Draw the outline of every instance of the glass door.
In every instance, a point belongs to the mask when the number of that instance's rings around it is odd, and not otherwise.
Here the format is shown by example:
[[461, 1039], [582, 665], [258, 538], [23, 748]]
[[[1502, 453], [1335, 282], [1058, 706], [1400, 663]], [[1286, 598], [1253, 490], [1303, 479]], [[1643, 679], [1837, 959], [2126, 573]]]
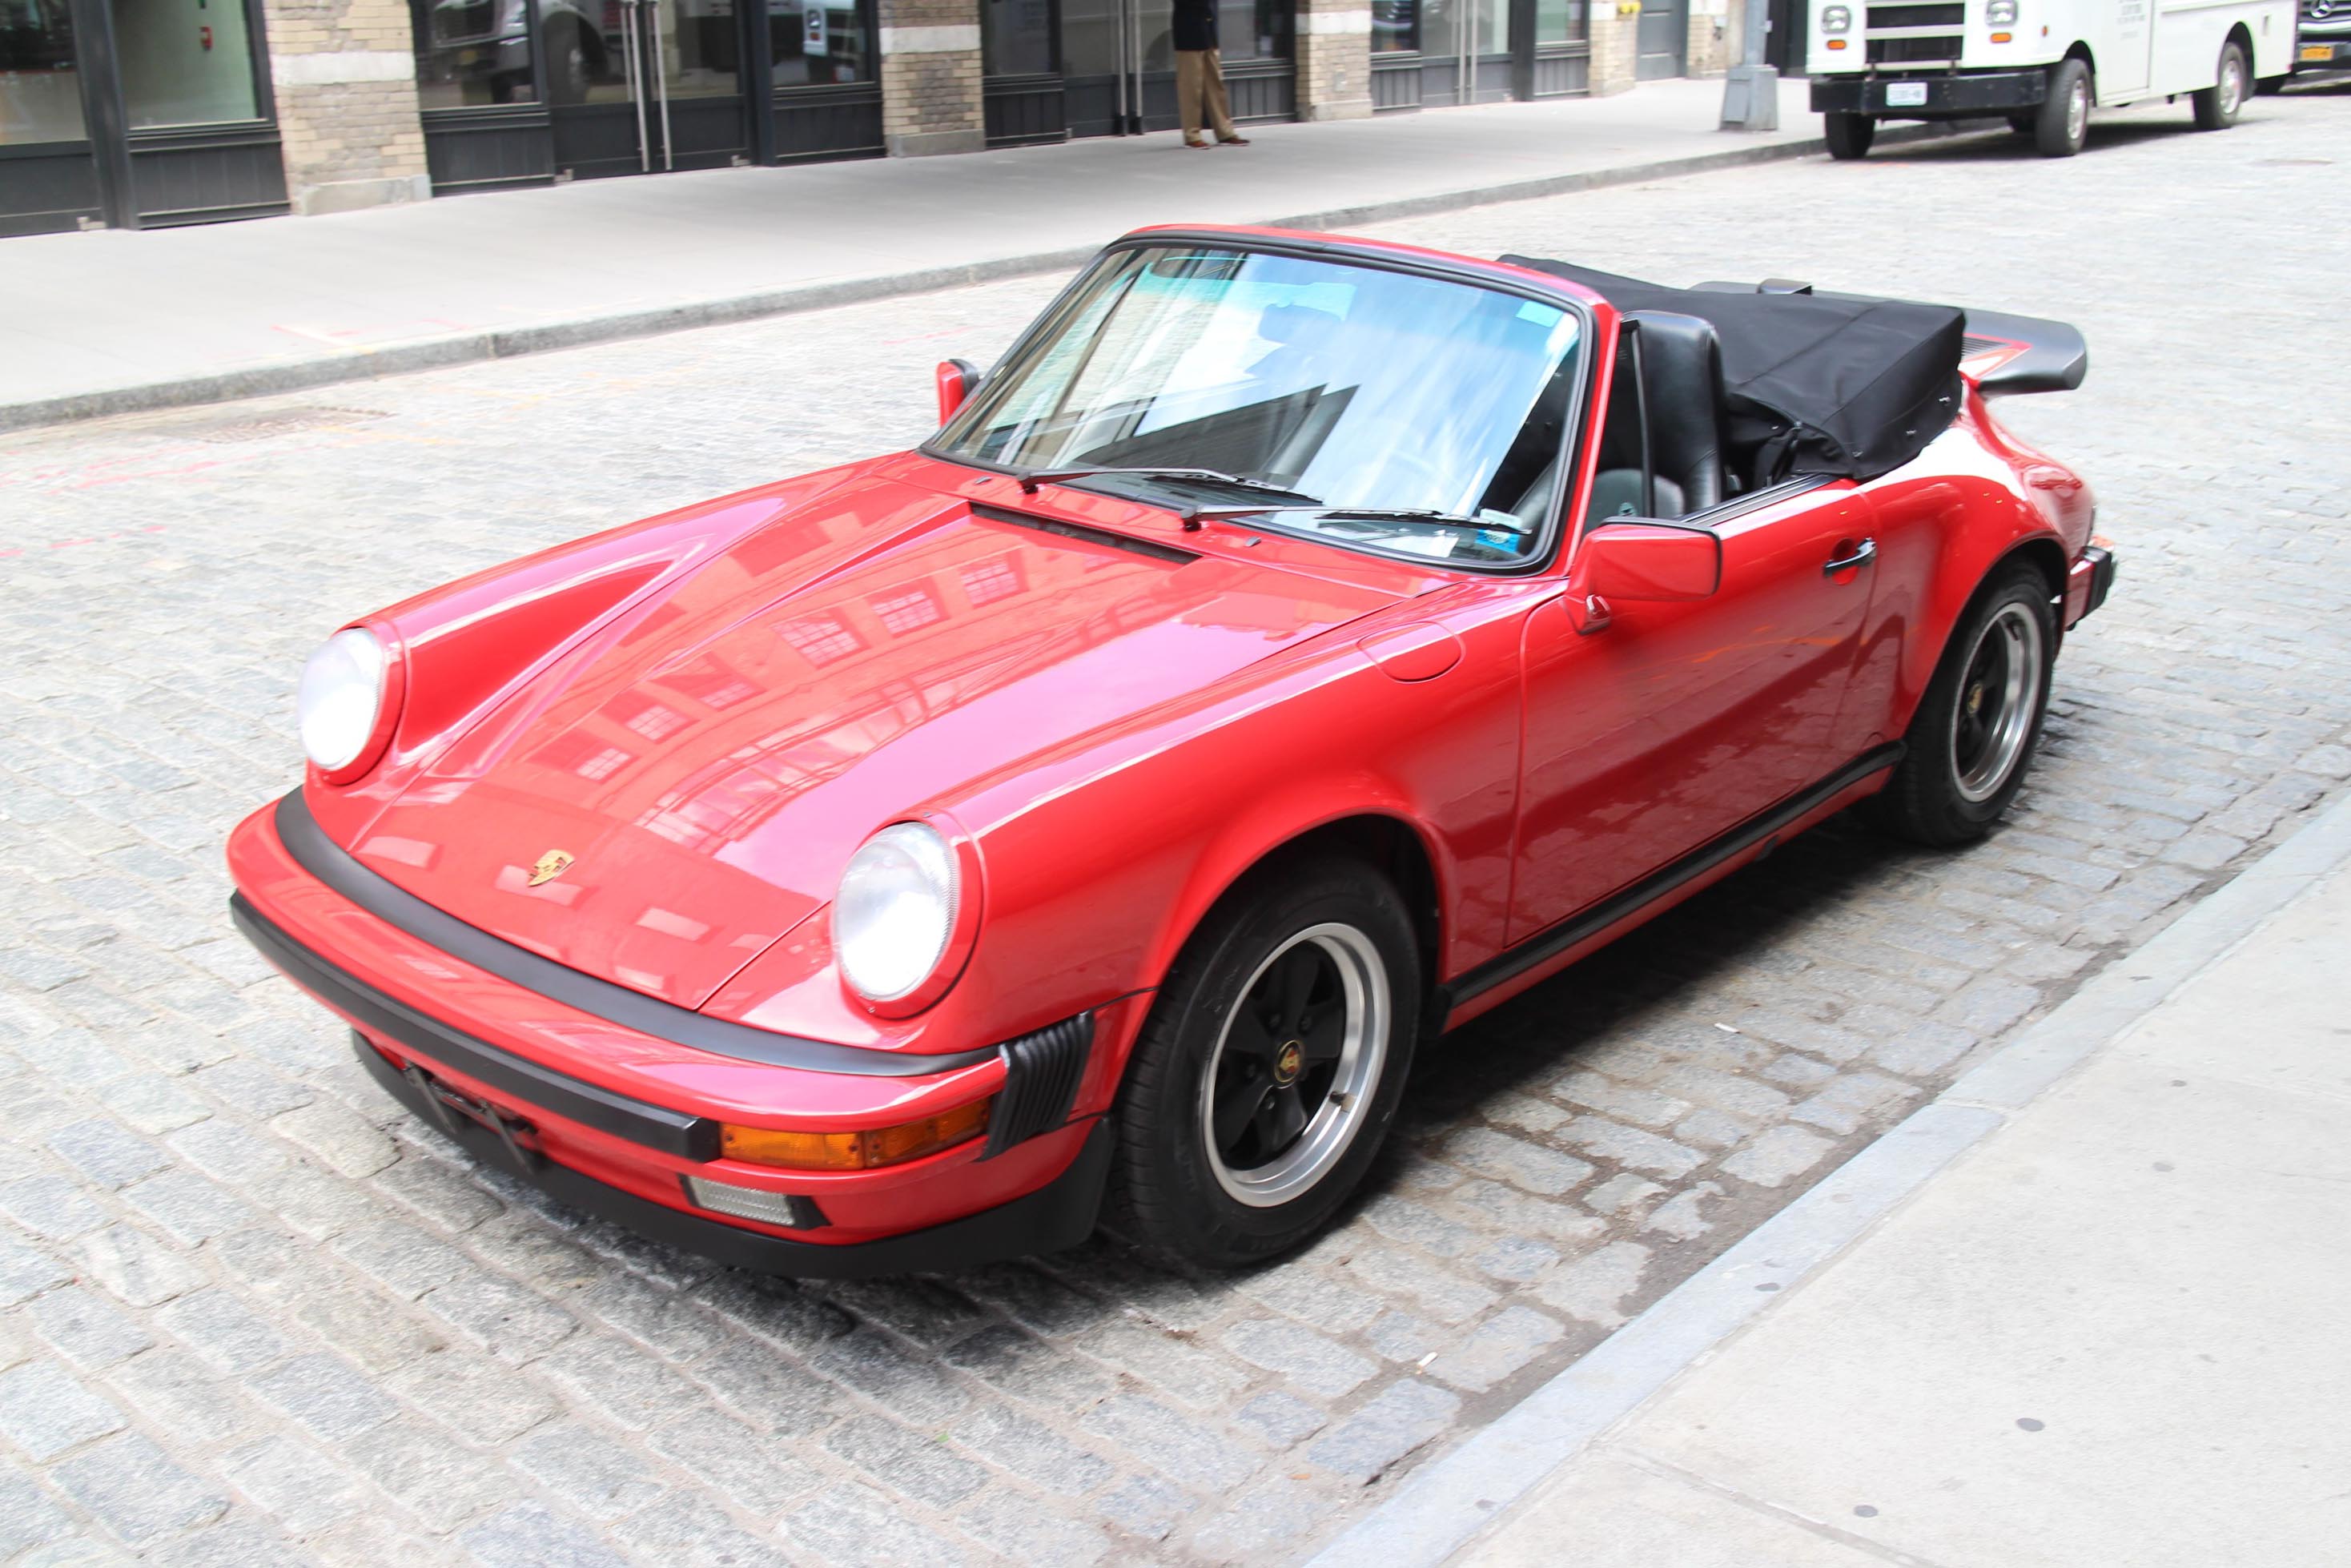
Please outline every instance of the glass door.
[[732, 0], [537, 0], [559, 180], [722, 166], [743, 160], [748, 149], [741, 68], [741, 25]]
[[1063, 79], [1069, 134], [1075, 136], [1136, 133], [1174, 129], [1177, 123], [1172, 39], [1172, 0], [1061, 0]]
[[1430, 107], [1506, 100], [1510, 95], [1510, 19], [1512, 0], [1424, 0], [1419, 11], [1420, 49], [1423, 63], [1421, 103]]

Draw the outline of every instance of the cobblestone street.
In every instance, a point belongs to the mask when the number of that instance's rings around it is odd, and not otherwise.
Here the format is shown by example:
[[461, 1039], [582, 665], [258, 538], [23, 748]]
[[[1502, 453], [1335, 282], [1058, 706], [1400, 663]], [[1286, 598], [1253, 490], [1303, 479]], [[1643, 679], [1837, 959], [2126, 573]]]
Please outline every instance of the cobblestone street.
[[510, 556], [710, 495], [923, 439], [938, 358], [990, 359], [1061, 281], [1026, 280], [0, 441], [0, 1562], [373, 1564], [1294, 1563], [1372, 1504], [1403, 1471], [1515, 1401], [1950, 1081], [1970, 1061], [2176, 916], [2351, 779], [2351, 375], [2331, 322], [2351, 216], [2351, 90], [2256, 99], [2225, 135], [2191, 134], [2187, 106], [2095, 126], [2085, 156], [2044, 162], [2020, 138], [1967, 139], [1841, 165], [1813, 160], [1381, 225], [1375, 235], [1479, 255], [1530, 251], [1672, 282], [1775, 276], [2067, 319], [2093, 346], [2084, 390], [2001, 405], [2013, 428], [2089, 476], [2123, 564], [2114, 600], [2065, 644], [2046, 746], [2010, 826], [1973, 852], [1930, 855], [1839, 820], [1423, 1054], [1393, 1152], [1343, 1226], [1306, 1253], [1248, 1277], [1179, 1279], [1141, 1265], [1115, 1243], [946, 1278], [800, 1286], [735, 1274], [559, 1212], [407, 1118], [351, 1062], [345, 1031], [230, 932], [220, 842], [235, 820], [298, 778], [291, 693], [305, 653], [345, 618]]

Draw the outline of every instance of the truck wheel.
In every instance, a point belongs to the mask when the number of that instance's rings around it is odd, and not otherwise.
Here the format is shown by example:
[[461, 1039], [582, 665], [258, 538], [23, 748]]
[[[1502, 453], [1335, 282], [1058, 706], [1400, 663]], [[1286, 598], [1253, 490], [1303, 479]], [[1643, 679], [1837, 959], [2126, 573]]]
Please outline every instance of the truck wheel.
[[2241, 46], [2232, 39], [2225, 43], [2220, 56], [2215, 86], [2192, 94], [2194, 122], [2199, 131], [2224, 130], [2237, 121], [2247, 94], [2250, 75]]
[[1339, 858], [1287, 863], [1244, 884], [1193, 937], [1161, 988], [1128, 1068], [1116, 1114], [1118, 1146], [1110, 1191], [1112, 1223], [1160, 1259], [1194, 1267], [1230, 1268], [1266, 1259], [1301, 1244], [1319, 1230], [1364, 1179], [1397, 1111], [1421, 1019], [1421, 962], [1407, 908], [1388, 880], [1360, 862]]
[[2042, 156], [2053, 158], [2074, 156], [2084, 149], [2092, 99], [2092, 84], [2087, 67], [2079, 58], [2069, 58], [2060, 62], [2050, 73], [2046, 98], [2037, 111], [2034, 125], [2036, 149]]
[[2019, 790], [2040, 737], [2058, 638], [2048, 583], [2030, 562], [2014, 561], [1987, 580], [1956, 629], [1906, 735], [1906, 754], [1885, 789], [1870, 801], [1879, 824], [1901, 837], [1934, 847], [1956, 847], [1984, 838]]
[[1853, 161], [1865, 157], [1874, 141], [1876, 121], [1866, 114], [1835, 111], [1824, 115], [1824, 131], [1827, 148], [1834, 160]]

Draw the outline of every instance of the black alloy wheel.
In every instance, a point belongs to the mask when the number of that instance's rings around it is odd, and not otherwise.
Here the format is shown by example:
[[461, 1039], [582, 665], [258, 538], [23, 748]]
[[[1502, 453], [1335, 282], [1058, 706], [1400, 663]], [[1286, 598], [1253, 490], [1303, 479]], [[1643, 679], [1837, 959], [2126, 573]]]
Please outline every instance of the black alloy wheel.
[[1419, 1022], [1422, 959], [1402, 899], [1381, 873], [1351, 858], [1278, 862], [1244, 880], [1203, 923], [1163, 984], [1128, 1067], [1116, 1113], [1120, 1142], [1112, 1180], [1111, 1223], [1150, 1251], [1178, 1264], [1224, 1269], [1270, 1258], [1311, 1238], [1362, 1181], [1395, 1117]]
[[1907, 753], [1884, 790], [1869, 801], [1872, 812], [1886, 828], [1915, 842], [1950, 848], [1980, 840], [2001, 817], [2022, 786], [2037, 746], [2045, 713], [2057, 641], [2056, 617], [2048, 583], [2030, 563], [2019, 561], [1996, 570], [1960, 620], [1906, 735]]

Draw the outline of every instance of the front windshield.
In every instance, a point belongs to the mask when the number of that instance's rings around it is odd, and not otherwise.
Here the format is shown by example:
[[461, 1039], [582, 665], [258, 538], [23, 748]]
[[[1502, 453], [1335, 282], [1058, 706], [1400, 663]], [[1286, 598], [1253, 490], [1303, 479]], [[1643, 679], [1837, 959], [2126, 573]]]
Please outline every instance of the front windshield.
[[[1384, 268], [1209, 246], [1173, 245], [1117, 252], [1100, 264], [1059, 311], [1052, 329], [988, 380], [928, 449], [1023, 472], [1095, 467], [1209, 469], [1299, 493], [1268, 500], [1211, 480], [1116, 476], [1079, 481], [1188, 507], [1267, 507], [1261, 521], [1366, 548], [1484, 563], [1520, 559], [1535, 549], [1552, 508], [1579, 358], [1581, 319], [1568, 309], [1493, 289]], [[1348, 515], [1349, 508], [1436, 513], [1421, 520]]]

